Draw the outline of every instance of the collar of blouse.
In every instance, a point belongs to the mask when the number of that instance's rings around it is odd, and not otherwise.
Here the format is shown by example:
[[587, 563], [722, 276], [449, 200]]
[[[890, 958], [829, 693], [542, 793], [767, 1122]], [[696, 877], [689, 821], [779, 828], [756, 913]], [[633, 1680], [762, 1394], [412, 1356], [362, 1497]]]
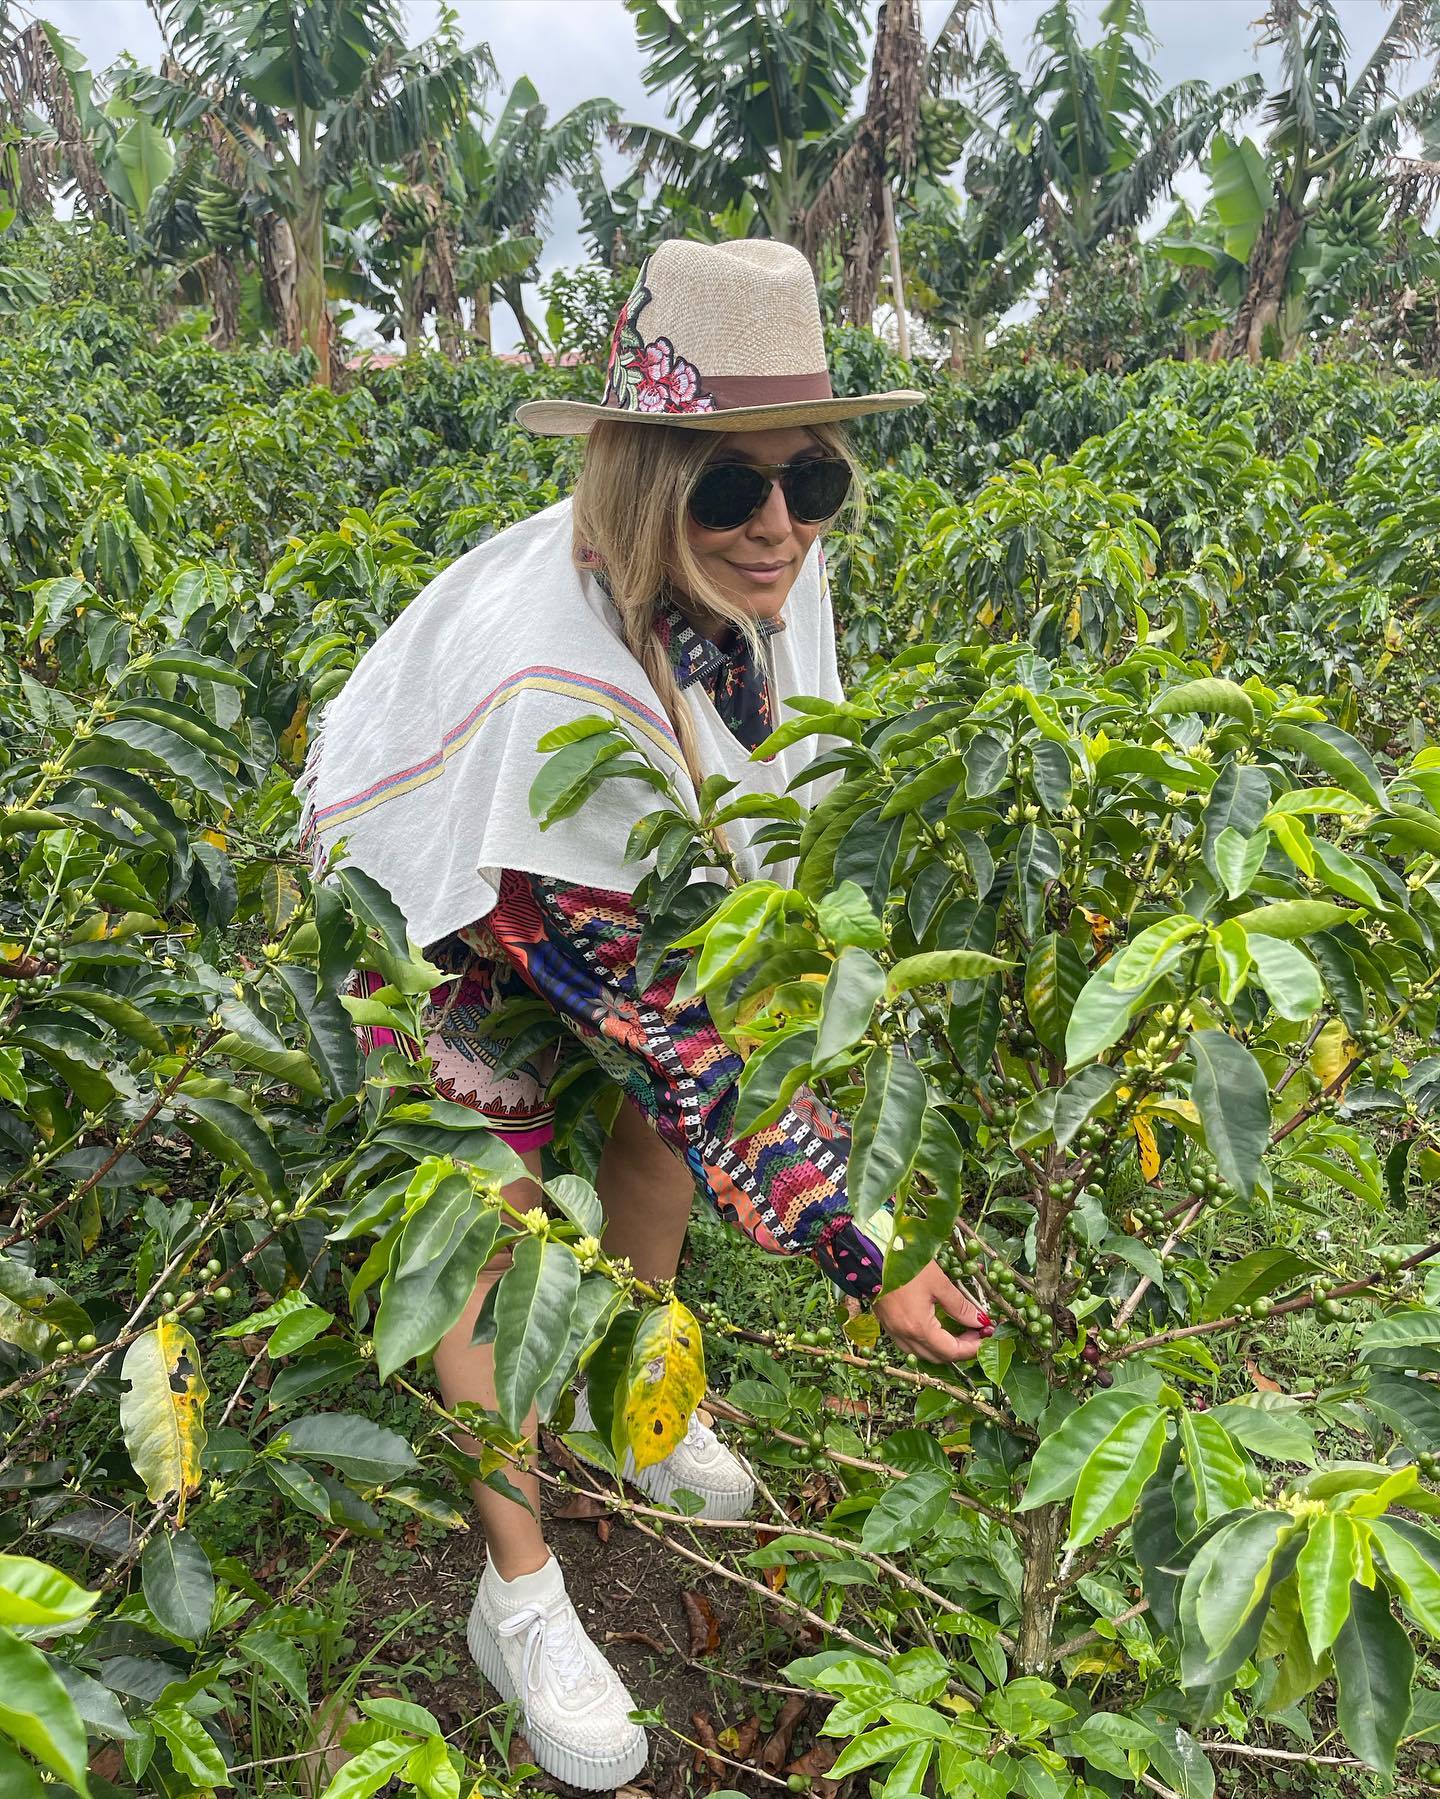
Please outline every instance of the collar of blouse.
[[[747, 672], [755, 660], [744, 632], [726, 626], [720, 638], [713, 639], [700, 632], [671, 596], [667, 595], [662, 601], [656, 620], [655, 630], [666, 650], [681, 690], [697, 682], [704, 682], [711, 693], [723, 671]], [[758, 623], [760, 638], [767, 639], [786, 629], [783, 618], [762, 618]]]

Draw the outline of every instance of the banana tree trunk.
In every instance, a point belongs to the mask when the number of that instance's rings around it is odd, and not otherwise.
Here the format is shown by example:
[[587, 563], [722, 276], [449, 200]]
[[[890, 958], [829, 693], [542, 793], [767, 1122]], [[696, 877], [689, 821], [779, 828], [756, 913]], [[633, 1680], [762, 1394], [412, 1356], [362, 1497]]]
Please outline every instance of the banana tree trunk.
[[521, 283], [519, 277], [506, 277], [499, 285], [502, 292], [514, 315], [524, 343], [534, 365], [538, 367], [542, 363], [544, 354], [540, 339], [524, 308]]
[[902, 360], [910, 360], [910, 342], [903, 281], [900, 249], [894, 213], [893, 198], [888, 180], [884, 180], [881, 187], [882, 207], [890, 266], [891, 290], [896, 319], [898, 353]]
[[296, 354], [304, 342], [298, 300], [297, 268], [298, 264], [294, 235], [289, 220], [279, 213], [261, 214], [257, 235], [264, 292], [283, 347]]
[[951, 325], [948, 332], [949, 358], [949, 370], [956, 375], [961, 375], [973, 359], [985, 351], [987, 336], [986, 321], [984, 315], [976, 315]]
[[199, 265], [212, 315], [212, 325], [207, 339], [214, 347], [231, 348], [237, 338], [240, 291], [238, 276], [231, 253], [223, 248], [217, 248]]
[[303, 344], [310, 349], [316, 360], [315, 383], [327, 387], [331, 385], [331, 323], [328, 311], [325, 281], [324, 192], [314, 192], [306, 195], [295, 238], [297, 255], [296, 286]]
[[1247, 269], [1246, 290], [1227, 340], [1225, 353], [1229, 358], [1248, 357], [1253, 363], [1261, 359], [1265, 331], [1279, 328], [1279, 318], [1293, 261], [1304, 235], [1307, 219], [1282, 192], [1274, 210], [1267, 215], [1253, 247]]
[[471, 314], [470, 333], [473, 340], [487, 352], [492, 351], [491, 291], [488, 283], [482, 283], [473, 290], [471, 297]]
[[460, 298], [455, 273], [453, 247], [448, 230], [441, 224], [436, 226], [431, 243], [429, 277], [434, 298], [437, 336], [442, 353], [452, 362], [461, 360], [464, 352], [464, 337]]
[[423, 268], [414, 278], [403, 280], [399, 288], [401, 333], [407, 357], [417, 355], [422, 347], [424, 316], [424, 273]]

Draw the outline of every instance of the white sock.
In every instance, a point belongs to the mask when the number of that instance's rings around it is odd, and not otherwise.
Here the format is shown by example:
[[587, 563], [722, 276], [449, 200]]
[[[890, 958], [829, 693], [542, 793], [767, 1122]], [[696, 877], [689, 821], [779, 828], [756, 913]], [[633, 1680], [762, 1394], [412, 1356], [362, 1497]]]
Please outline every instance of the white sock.
[[507, 1581], [499, 1573], [492, 1562], [487, 1561], [482, 1577], [491, 1605], [501, 1615], [508, 1615], [527, 1605], [549, 1600], [564, 1589], [563, 1571], [552, 1553], [541, 1568]]

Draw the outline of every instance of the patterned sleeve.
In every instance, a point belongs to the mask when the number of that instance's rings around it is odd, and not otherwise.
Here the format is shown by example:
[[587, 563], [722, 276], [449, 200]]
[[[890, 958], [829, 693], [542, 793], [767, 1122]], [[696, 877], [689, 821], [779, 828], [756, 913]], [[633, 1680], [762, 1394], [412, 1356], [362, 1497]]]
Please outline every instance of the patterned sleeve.
[[786, 1113], [768, 1127], [732, 1141], [729, 1129], [743, 1060], [720, 1038], [702, 997], [677, 1003], [678, 971], [662, 969], [651, 987], [637, 992], [633, 965], [641, 926], [630, 896], [506, 871], [487, 926], [530, 986], [550, 1004], [686, 1164], [719, 1213], [772, 1254], [808, 1253], [845, 1295], [872, 1298], [881, 1287], [881, 1253], [857, 1228], [847, 1208], [845, 1183], [850, 1139], [843, 1123], [807, 1090], [795, 1094]]

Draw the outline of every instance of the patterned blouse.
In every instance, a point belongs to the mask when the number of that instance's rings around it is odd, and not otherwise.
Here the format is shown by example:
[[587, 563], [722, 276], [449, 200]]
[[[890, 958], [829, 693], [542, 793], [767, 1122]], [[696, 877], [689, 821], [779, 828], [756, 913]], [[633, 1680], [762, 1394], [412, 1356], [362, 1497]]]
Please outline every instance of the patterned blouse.
[[[881, 1255], [853, 1222], [845, 1201], [849, 1135], [843, 1121], [804, 1088], [775, 1123], [732, 1141], [730, 1131], [743, 1059], [724, 1044], [701, 997], [676, 1001], [679, 971], [670, 957], [644, 991], [637, 988], [634, 967], [642, 924], [628, 893], [595, 890], [507, 869], [493, 913], [430, 950], [430, 957], [454, 978], [434, 1009], [424, 1048], [441, 1095], [481, 1110], [516, 1149], [534, 1149], [549, 1139], [554, 1125], [548, 1090], [556, 1062], [554, 1044], [526, 1057], [521, 1042], [485, 1028], [490, 1015], [505, 1002], [535, 994], [542, 998], [690, 1169], [697, 1185], [720, 1214], [773, 1254], [809, 1253], [844, 1294], [873, 1298], [881, 1282]], [[768, 675], [739, 630], [712, 642], [667, 600], [656, 623], [682, 690], [699, 683], [736, 739], [753, 750], [774, 728]], [[762, 640], [785, 627], [778, 621], [760, 621]], [[393, 1042], [389, 1033], [376, 1031], [371, 1040]]]

